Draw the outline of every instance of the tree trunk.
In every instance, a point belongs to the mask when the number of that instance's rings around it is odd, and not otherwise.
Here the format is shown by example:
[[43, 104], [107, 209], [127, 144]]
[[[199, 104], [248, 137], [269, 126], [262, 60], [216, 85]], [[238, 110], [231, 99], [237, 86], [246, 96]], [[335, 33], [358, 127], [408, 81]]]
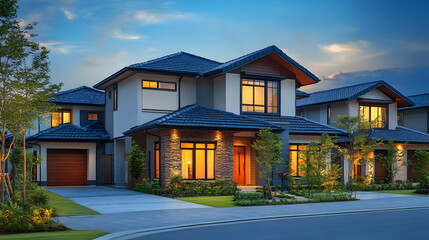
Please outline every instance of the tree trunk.
[[24, 167], [23, 170], [23, 209], [25, 209], [26, 190], [26, 172], [27, 168], [26, 163], [26, 131], [24, 128], [23, 135], [23, 163]]

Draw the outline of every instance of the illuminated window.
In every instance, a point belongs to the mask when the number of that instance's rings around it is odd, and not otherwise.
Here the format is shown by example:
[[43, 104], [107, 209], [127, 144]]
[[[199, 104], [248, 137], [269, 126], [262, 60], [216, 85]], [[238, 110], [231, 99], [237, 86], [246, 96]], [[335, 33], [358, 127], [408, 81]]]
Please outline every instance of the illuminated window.
[[327, 107], [327, 124], [329, 124], [331, 120], [331, 107], [329, 104]]
[[370, 122], [369, 121], [373, 122], [372, 128], [383, 128], [387, 127], [387, 108], [384, 106], [363, 105], [362, 105], [360, 105], [360, 115], [364, 121]]
[[214, 165], [215, 143], [197, 143], [181, 142], [182, 160], [182, 179], [214, 179]]
[[88, 115], [87, 119], [90, 121], [94, 121], [98, 120], [98, 114], [96, 113], [88, 113]]
[[70, 123], [71, 121], [71, 111], [69, 110], [59, 110], [51, 113], [51, 127], [55, 127], [66, 123]]
[[160, 163], [160, 154], [159, 143], [155, 143], [155, 178], [159, 179], [159, 175]]
[[116, 83], [113, 87], [113, 109], [116, 110], [118, 109], [118, 90], [117, 85]]
[[306, 164], [305, 163], [301, 156], [300, 151], [305, 149], [307, 147], [304, 145], [291, 144], [289, 147], [289, 151], [290, 171], [290, 176], [295, 177], [300, 177], [304, 175], [304, 174], [299, 171], [300, 166], [304, 164]]
[[267, 113], [271, 113], [278, 114], [278, 82], [274, 81], [257, 80], [249, 79], [242, 79], [242, 112]]
[[153, 81], [146, 80], [142, 80], [142, 88], [151, 89], [155, 89], [172, 91], [176, 91], [176, 83], [172, 82]]

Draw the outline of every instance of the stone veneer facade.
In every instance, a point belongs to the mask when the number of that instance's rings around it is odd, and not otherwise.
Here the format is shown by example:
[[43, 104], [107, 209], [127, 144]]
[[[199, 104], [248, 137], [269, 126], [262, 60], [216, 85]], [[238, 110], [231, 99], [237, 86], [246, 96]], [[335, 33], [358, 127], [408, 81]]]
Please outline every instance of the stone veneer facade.
[[232, 132], [201, 130], [184, 130], [169, 129], [159, 131], [160, 141], [160, 181], [162, 186], [166, 186], [168, 183], [172, 174], [181, 173], [181, 150], [180, 145], [181, 141], [192, 142], [216, 142], [217, 144], [215, 152], [215, 179], [234, 179], [234, 137]]

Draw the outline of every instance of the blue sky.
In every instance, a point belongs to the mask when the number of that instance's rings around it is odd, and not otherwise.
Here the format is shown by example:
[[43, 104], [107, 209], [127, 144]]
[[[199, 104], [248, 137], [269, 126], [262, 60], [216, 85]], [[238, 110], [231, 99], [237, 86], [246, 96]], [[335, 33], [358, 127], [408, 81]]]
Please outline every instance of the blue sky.
[[258, 1], [254, 0], [242, 1], [225, 1], [221, 0], [205, 1], [173, 1], [65, 0], [20, 0], [19, 18], [25, 23], [36, 21], [38, 25], [35, 31], [38, 35], [37, 40], [51, 50], [51, 74], [53, 82], [64, 82], [64, 89], [86, 85], [91, 86], [127, 65], [145, 61], [179, 51], [184, 51], [222, 62], [232, 59], [256, 50], [274, 44], [319, 77], [323, 81], [303, 89], [309, 92], [374, 80], [385, 80], [407, 95], [429, 92], [429, 1], [297, 1]]

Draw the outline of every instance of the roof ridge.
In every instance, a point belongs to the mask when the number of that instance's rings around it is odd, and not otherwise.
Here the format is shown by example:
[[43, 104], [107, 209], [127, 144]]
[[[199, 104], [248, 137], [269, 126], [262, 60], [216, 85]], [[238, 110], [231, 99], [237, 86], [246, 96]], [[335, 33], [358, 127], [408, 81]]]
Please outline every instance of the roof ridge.
[[137, 65], [143, 64], [147, 64], [160, 61], [161, 60], [167, 59], [180, 54], [183, 52], [178, 52], [174, 53], [163, 56], [153, 59], [139, 63], [132, 64], [127, 67], [131, 67]]
[[369, 83], [374, 84], [380, 82], [386, 83], [382, 80], [375, 80], [377, 81], [372, 81], [358, 84], [346, 86], [334, 88], [320, 91], [310, 93], [306, 92], [311, 95], [311, 94], [322, 93], [331, 91], [341, 89], [352, 87], [361, 86], [359, 85], [371, 84]]
[[410, 95], [406, 97], [410, 97], [408, 98], [413, 97], [414, 97], [426, 95], [429, 95], [429, 93], [421, 93], [423, 94]]
[[404, 127], [405, 126], [399, 126], [398, 124], [397, 128], [400, 128], [413, 132], [423, 135], [428, 136], [429, 138], [429, 134], [422, 132], [412, 129]]
[[299, 116], [295, 116], [295, 117], [303, 119], [317, 124], [327, 127], [335, 129], [341, 131], [345, 133], [347, 133], [347, 131], [343, 129], [337, 128], [337, 127], [326, 124], [319, 122], [306, 118]]
[[210, 59], [200, 56], [186, 52], [184, 52], [182, 51], [181, 53], [189, 55], [195, 57], [205, 60], [220, 64], [222, 64], [222, 62], [220, 62]]
[[93, 88], [85, 85], [82, 85], [82, 86], [75, 88], [67, 90], [62, 91], [54, 94], [57, 96], [62, 95], [69, 93], [74, 92], [75, 92], [82, 89], [86, 89], [101, 93], [103, 93], [103, 91], [98, 89]]

